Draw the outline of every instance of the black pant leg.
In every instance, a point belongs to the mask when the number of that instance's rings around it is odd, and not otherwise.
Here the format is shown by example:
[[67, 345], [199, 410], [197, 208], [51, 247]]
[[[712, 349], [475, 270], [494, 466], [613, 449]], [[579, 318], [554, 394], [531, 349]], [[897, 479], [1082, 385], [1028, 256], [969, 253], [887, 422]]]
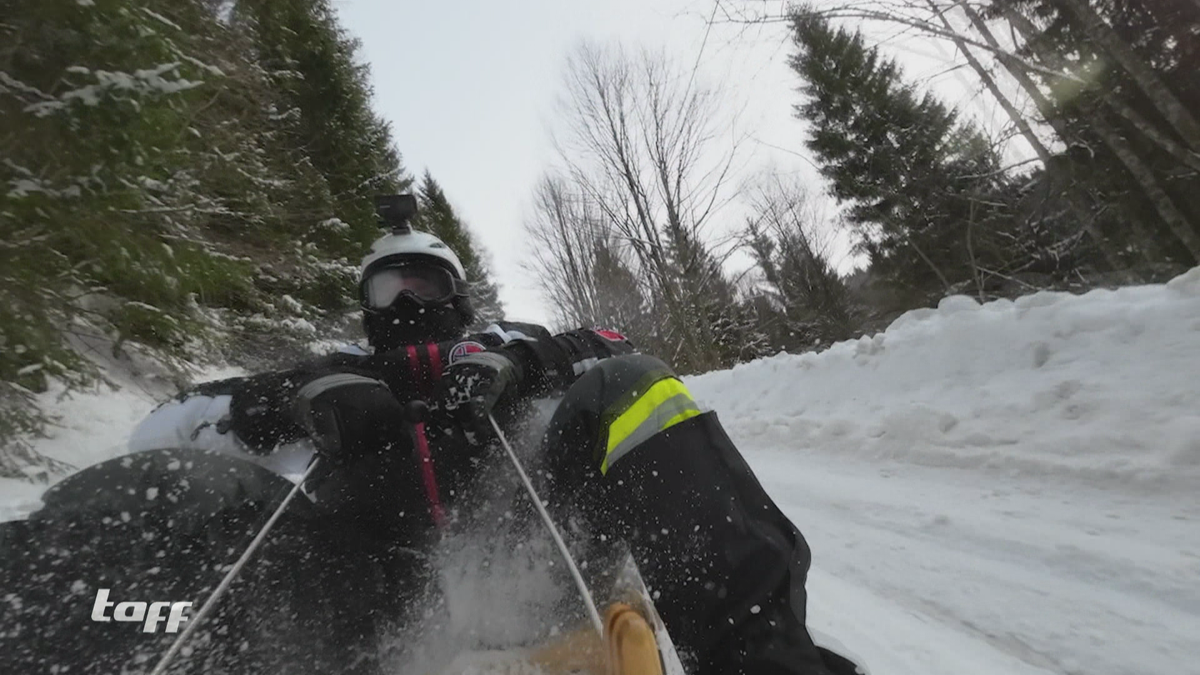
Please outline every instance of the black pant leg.
[[588, 372], [567, 394], [549, 429], [545, 451], [554, 483], [553, 500], [571, 504], [573, 511], [589, 524], [590, 536], [627, 542], [677, 646], [694, 675], [755, 674], [824, 675], [828, 674], [805, 626], [805, 583], [811, 557], [803, 536], [771, 500], [717, 420], [716, 413], [704, 413], [676, 423], [640, 442], [601, 472], [609, 430], [621, 409], [666, 367], [655, 359], [640, 356], [610, 359]]

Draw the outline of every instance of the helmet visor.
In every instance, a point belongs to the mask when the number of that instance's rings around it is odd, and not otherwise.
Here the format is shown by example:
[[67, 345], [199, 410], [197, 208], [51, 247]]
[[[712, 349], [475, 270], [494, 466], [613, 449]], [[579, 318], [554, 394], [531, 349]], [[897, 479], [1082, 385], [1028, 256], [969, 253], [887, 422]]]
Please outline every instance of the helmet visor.
[[367, 306], [376, 309], [382, 309], [388, 307], [402, 294], [407, 292], [422, 302], [440, 303], [450, 301], [456, 293], [455, 279], [449, 271], [436, 265], [418, 264], [407, 264], [379, 269], [366, 281], [365, 287]]

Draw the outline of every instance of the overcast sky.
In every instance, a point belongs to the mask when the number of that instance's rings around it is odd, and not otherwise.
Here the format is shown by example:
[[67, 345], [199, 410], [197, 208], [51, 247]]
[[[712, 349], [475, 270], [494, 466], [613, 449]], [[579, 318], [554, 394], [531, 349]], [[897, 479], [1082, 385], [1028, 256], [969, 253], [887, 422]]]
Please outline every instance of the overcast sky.
[[[344, 27], [363, 41], [361, 57], [371, 65], [376, 109], [393, 124], [394, 138], [409, 171], [419, 177], [427, 168], [442, 185], [452, 202], [490, 253], [509, 317], [546, 323], [550, 318], [526, 265], [529, 249], [520, 231], [536, 182], [554, 157], [548, 137], [568, 53], [583, 39], [663, 49], [688, 68], [699, 59], [699, 78], [724, 90], [744, 132], [754, 135], [745, 158], [748, 172], [767, 170], [800, 174], [818, 190], [824, 189], [811, 165], [803, 157], [804, 126], [791, 115], [799, 82], [785, 63], [791, 49], [780, 25], [751, 30], [719, 25], [704, 39], [712, 0], [456, 0], [448, 2], [396, 2], [392, 0], [334, 0]], [[931, 53], [919, 43], [915, 50]]]

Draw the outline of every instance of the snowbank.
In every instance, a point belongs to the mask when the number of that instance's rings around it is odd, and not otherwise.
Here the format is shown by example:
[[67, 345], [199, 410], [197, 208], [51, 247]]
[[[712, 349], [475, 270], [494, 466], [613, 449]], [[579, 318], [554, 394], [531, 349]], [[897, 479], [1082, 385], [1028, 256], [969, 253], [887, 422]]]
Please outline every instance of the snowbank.
[[[174, 394], [174, 388], [168, 381], [134, 376], [120, 368], [110, 367], [105, 370], [106, 382], [98, 382], [91, 390], [67, 392], [61, 384], [55, 383], [48, 392], [38, 395], [38, 406], [49, 415], [59, 417], [59, 422], [46, 428], [46, 437], [35, 440], [35, 449], [42, 454], [80, 469], [128, 453], [127, 443], [130, 431], [157, 405]], [[0, 477], [0, 522], [24, 517], [41, 506], [41, 496], [50, 485]], [[196, 368], [198, 382], [242, 375], [241, 370], [229, 368]], [[66, 476], [55, 476], [52, 482], [57, 482]]]
[[901, 316], [882, 333], [838, 344], [821, 353], [777, 356], [687, 379], [699, 400], [717, 411], [743, 449], [784, 446], [802, 451], [848, 453], [928, 464], [1069, 476], [1096, 481], [1158, 484], [1177, 481], [1194, 484], [1200, 477], [1200, 267], [1167, 283], [1079, 294], [1048, 292], [981, 305], [965, 295], [945, 298], [936, 309], [918, 309]]

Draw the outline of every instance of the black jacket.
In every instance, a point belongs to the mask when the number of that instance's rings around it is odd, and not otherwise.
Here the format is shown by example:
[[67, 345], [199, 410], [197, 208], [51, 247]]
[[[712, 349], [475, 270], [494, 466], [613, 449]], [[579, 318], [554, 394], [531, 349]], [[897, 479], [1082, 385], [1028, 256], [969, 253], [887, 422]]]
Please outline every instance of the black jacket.
[[302, 439], [306, 433], [290, 413], [294, 392], [309, 379], [332, 372], [355, 373], [383, 381], [401, 403], [432, 397], [445, 369], [467, 354], [488, 349], [502, 351], [517, 363], [525, 374], [519, 394], [523, 397], [545, 396], [562, 391], [598, 360], [633, 352], [633, 347], [623, 335], [605, 329], [580, 329], [552, 336], [546, 328], [528, 323], [498, 322], [485, 331], [445, 342], [409, 345], [387, 352], [375, 354], [344, 352], [328, 355], [286, 370], [204, 384], [182, 396], [223, 393], [232, 395], [230, 427], [251, 452], [267, 455], [281, 445]]
[[[182, 394], [156, 412], [134, 434], [130, 445], [136, 449], [184, 447], [203, 450], [228, 450], [232, 447], [276, 471], [271, 463], [290, 453], [307, 434], [296, 414], [295, 397], [301, 387], [316, 378], [333, 373], [351, 373], [382, 381], [400, 403], [435, 398], [443, 372], [464, 355], [483, 350], [500, 350], [517, 364], [524, 375], [515, 399], [526, 400], [561, 392], [597, 361], [634, 351], [632, 345], [620, 334], [604, 329], [581, 329], [553, 335], [543, 327], [528, 323], [500, 322], [481, 332], [445, 342], [409, 345], [376, 355], [356, 348], [314, 359], [284, 370], [206, 383]], [[431, 433], [427, 438], [423, 424], [416, 426], [413, 453], [399, 453], [403, 458], [381, 458], [388, 466], [361, 466], [343, 477], [352, 482], [355, 472], [377, 484], [383, 474], [396, 477], [398, 485], [378, 485], [400, 509], [411, 516], [414, 510], [425, 511], [426, 501], [435, 521], [445, 501], [471, 478], [471, 470], [479, 465], [478, 448], [466, 447], [461, 435]], [[166, 441], [156, 438], [147, 446], [141, 430], [152, 427], [169, 428]], [[181, 412], [183, 408], [217, 410], [202, 421]], [[343, 492], [372, 492], [347, 485]], [[512, 419], [498, 414], [502, 424]], [[292, 474], [303, 467], [289, 466]]]

